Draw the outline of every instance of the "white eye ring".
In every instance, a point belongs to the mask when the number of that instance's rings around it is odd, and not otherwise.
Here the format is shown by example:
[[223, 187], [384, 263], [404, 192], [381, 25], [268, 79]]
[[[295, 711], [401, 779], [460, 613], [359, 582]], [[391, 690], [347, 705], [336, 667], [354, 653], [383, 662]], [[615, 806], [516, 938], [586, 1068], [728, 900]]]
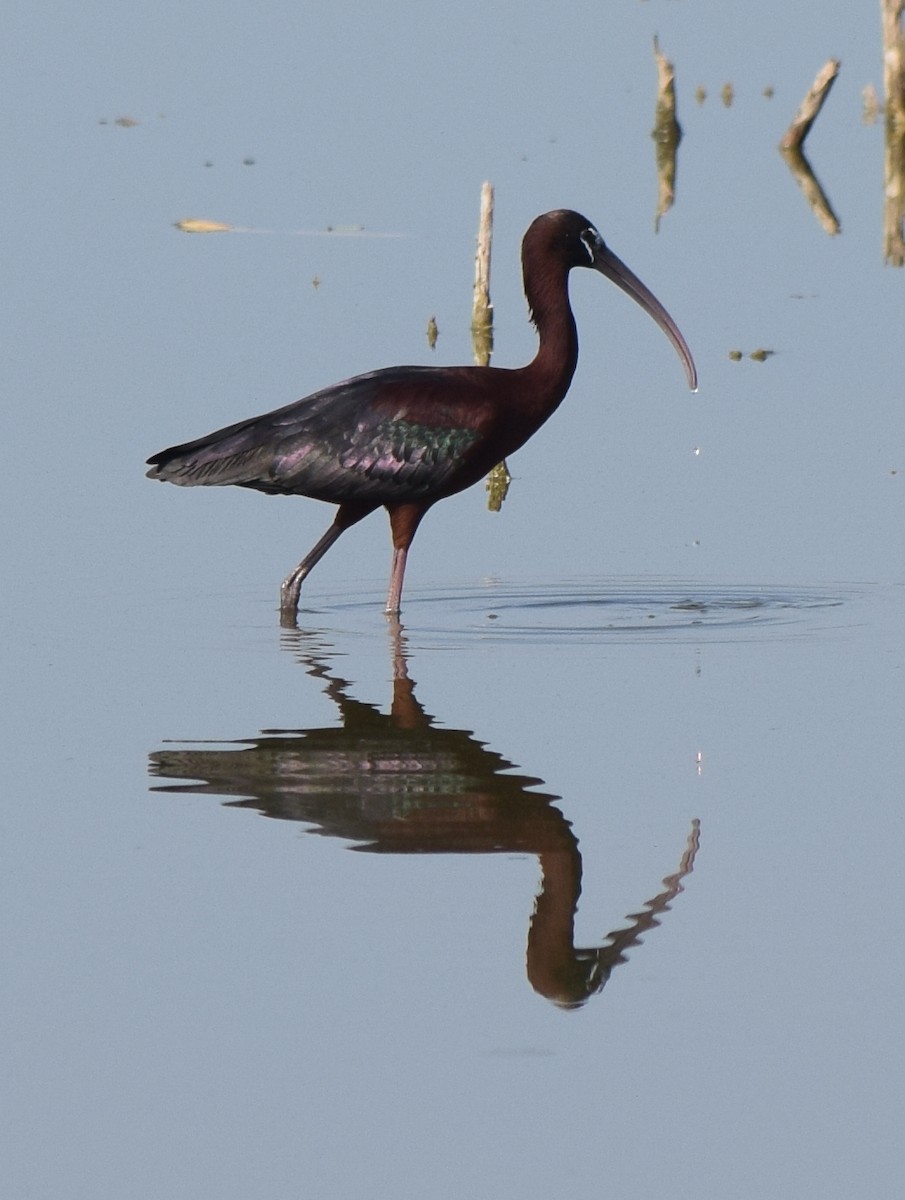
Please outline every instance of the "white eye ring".
[[580, 239], [586, 250], [591, 264], [595, 261], [596, 252], [602, 248], [603, 244], [603, 240], [597, 230], [591, 227], [580, 233]]

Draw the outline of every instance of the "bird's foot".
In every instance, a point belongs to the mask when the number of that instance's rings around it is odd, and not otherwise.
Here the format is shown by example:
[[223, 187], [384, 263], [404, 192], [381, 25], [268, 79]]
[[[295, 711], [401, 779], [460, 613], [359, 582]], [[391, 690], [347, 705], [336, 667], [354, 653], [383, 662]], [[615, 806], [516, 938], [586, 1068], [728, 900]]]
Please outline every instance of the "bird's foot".
[[298, 617], [297, 610], [293, 608], [287, 608], [281, 607], [280, 612], [280, 627], [288, 629], [298, 629]]
[[297, 628], [297, 615], [300, 596], [301, 582], [296, 580], [291, 575], [281, 584], [280, 621], [281, 626], [285, 628]]

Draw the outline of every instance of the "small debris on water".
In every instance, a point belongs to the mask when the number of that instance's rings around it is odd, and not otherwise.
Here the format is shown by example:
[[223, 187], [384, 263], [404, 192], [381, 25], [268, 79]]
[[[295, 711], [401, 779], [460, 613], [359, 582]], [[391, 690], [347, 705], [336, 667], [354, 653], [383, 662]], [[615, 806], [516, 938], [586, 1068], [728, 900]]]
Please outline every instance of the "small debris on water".
[[[774, 355], [776, 351], [764, 348], [758, 348], [748, 354], [748, 356], [751, 360], [758, 362], [764, 362], [769, 357]], [[741, 361], [744, 355], [742, 350], [735, 348], [728, 351], [728, 356], [731, 361], [737, 362]]]
[[874, 125], [883, 109], [873, 85], [869, 83], [862, 91], [862, 120], [865, 125]]
[[231, 231], [233, 227], [229, 224], [205, 219], [185, 219], [174, 223], [174, 227], [184, 232], [191, 233], [204, 233], [227, 232]]

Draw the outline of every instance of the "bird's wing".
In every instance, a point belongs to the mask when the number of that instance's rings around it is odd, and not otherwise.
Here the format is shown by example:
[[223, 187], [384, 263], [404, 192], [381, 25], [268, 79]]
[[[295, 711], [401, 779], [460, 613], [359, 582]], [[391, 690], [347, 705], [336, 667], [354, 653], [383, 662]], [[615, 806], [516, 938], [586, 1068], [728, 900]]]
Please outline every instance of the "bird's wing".
[[434, 369], [409, 367], [378, 371], [348, 379], [278, 410], [232, 425], [199, 439], [162, 452], [150, 459], [150, 476], [185, 485], [238, 485], [275, 493], [300, 494], [337, 502], [356, 500], [381, 504], [404, 498], [416, 499], [447, 490], [470, 452], [481, 440], [480, 422], [467, 419], [460, 404], [446, 402], [443, 383]]

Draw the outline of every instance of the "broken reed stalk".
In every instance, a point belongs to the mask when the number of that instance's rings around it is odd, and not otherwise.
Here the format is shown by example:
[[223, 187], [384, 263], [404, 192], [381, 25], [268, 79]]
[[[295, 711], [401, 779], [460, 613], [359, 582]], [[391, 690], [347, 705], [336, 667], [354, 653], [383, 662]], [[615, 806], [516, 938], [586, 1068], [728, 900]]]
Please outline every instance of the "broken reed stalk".
[[796, 115], [779, 144], [779, 149], [815, 215], [826, 232], [832, 236], [840, 232], [840, 224], [827, 198], [809, 165], [803, 151], [803, 143], [820, 111], [840, 68], [839, 60], [831, 59], [820, 70], [802, 102]]
[[881, 0], [883, 35], [885, 109], [884, 202], [884, 259], [887, 264], [901, 268], [905, 263], [905, 35], [902, 28], [902, 18], [905, 0]]
[[779, 148], [783, 153], [800, 149], [818, 114], [840, 69], [840, 60], [830, 59], [818, 73], [812, 85], [802, 102], [797, 113], [780, 142]]
[[660, 219], [669, 211], [674, 202], [678, 146], [683, 133], [676, 117], [676, 100], [673, 64], [661, 53], [656, 35], [653, 43], [658, 75], [658, 92], [654, 127], [651, 135], [654, 140], [658, 180], [658, 201], [655, 219], [655, 231], [659, 230]]
[[490, 274], [494, 194], [493, 187], [488, 181], [482, 185], [479, 226], [475, 262], [475, 276], [472, 318], [472, 334], [474, 357], [477, 365], [484, 366], [489, 364], [492, 347], [492, 328], [493, 310], [490, 298]]
[[883, 42], [885, 106], [887, 121], [891, 120], [899, 126], [905, 126], [905, 36], [902, 29], [902, 18], [905, 0], [881, 0], [881, 7]]
[[[474, 360], [478, 366], [489, 366], [493, 347], [493, 308], [490, 298], [490, 277], [494, 192], [491, 183], [485, 182], [482, 187], [479, 224], [475, 262], [475, 276], [471, 330]], [[485, 487], [488, 494], [488, 508], [492, 511], [499, 512], [507, 494], [511, 478], [506, 464], [504, 460], [495, 466], [487, 476]]]

